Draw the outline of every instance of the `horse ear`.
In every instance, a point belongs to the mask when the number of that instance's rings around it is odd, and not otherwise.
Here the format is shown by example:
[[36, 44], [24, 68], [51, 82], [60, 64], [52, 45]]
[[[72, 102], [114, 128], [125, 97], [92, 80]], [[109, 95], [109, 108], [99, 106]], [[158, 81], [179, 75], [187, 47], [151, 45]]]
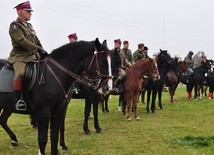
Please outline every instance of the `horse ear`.
[[95, 46], [98, 50], [99, 48], [100, 50], [101, 44], [98, 38], [96, 38], [95, 41]]
[[160, 52], [162, 52], [162, 49], [160, 49]]
[[104, 40], [102, 44], [106, 46], [107, 46], [107, 40]]

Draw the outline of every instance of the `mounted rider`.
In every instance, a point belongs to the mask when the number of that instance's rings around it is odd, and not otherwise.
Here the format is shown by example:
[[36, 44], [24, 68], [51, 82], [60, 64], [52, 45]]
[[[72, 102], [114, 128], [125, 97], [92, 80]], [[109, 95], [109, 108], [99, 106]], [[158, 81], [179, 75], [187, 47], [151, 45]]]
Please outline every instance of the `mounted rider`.
[[73, 34], [68, 35], [68, 38], [70, 43], [77, 42], [78, 40], [77, 34], [75, 33], [71, 33]]
[[133, 55], [132, 57], [132, 52], [129, 48], [129, 42], [127, 41], [123, 41], [123, 46], [124, 46], [120, 51], [120, 55], [123, 61], [122, 67], [125, 69], [125, 68], [130, 67], [134, 64]]
[[145, 48], [147, 52], [148, 50], [147, 46], [146, 49], [143, 43], [139, 43], [138, 46], [138, 48], [133, 54], [134, 61], [135, 63], [138, 62], [138, 61], [144, 59], [142, 58], [146, 58], [147, 54], [146, 52], [145, 54]]
[[47, 55], [47, 52], [43, 49], [41, 44], [40, 41], [36, 35], [36, 33], [32, 26], [28, 21], [30, 20], [32, 13], [32, 9], [29, 1], [26, 1], [26, 2], [19, 4], [13, 8], [17, 9], [16, 10], [18, 15], [18, 18], [10, 24], [9, 31], [9, 35], [10, 35], [13, 48], [12, 49], [9, 57], [7, 61], [13, 66], [15, 73], [15, 75], [13, 87], [17, 100], [17, 104], [16, 105], [17, 109], [26, 109], [26, 105], [24, 101], [22, 100], [23, 78], [25, 73], [26, 67], [29, 62], [34, 62], [41, 58], [41, 56], [43, 57]]
[[124, 71], [127, 67], [131, 67], [134, 63], [132, 53], [130, 49], [127, 47], [129, 47], [129, 43], [128, 41], [124, 41], [123, 44], [124, 45], [123, 49], [120, 49], [121, 45], [121, 41], [120, 39], [116, 39], [115, 41], [114, 39], [115, 47], [114, 49], [116, 49], [118, 53], [119, 52], [121, 59], [121, 67], [119, 71], [119, 75], [117, 79], [115, 80], [113, 90], [111, 91], [116, 92], [118, 93], [119, 91], [119, 86], [125, 74], [125, 71]]
[[187, 71], [188, 75], [191, 75], [193, 72], [193, 68], [194, 62], [193, 57], [192, 57], [194, 53], [191, 51], [190, 50], [188, 54], [184, 59], [184, 60], [187, 64], [187, 68], [188, 66]]

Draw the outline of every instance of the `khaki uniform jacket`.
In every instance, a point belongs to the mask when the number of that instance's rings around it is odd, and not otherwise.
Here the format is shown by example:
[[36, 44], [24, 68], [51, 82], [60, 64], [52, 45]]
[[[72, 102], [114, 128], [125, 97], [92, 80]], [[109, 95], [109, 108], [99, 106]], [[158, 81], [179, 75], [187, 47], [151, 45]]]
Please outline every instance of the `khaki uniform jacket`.
[[194, 60], [190, 57], [187, 55], [184, 59], [184, 60], [187, 64], [188, 68], [192, 68], [193, 69]]
[[146, 58], [146, 54], [138, 49], [138, 50], [133, 53], [133, 56], [135, 63], [144, 58]]
[[123, 61], [123, 66], [128, 67], [132, 66], [134, 64], [133, 59], [132, 53], [130, 49], [127, 49], [123, 48], [122, 50], [121, 48], [120, 55]]
[[28, 62], [36, 60], [37, 58], [36, 56], [38, 51], [42, 46], [39, 40], [36, 35], [35, 31], [34, 31], [32, 26], [30, 23], [20, 20], [22, 19], [16, 18], [18, 19], [14, 21], [10, 24], [9, 33], [10, 35], [13, 48], [8, 59], [8, 61], [11, 65], [12, 64], [16, 62]]

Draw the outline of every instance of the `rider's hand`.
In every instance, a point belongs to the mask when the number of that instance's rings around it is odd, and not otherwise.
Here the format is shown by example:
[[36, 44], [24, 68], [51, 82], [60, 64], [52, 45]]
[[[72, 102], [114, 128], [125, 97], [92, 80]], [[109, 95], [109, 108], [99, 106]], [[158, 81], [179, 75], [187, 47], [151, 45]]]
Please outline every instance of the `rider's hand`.
[[42, 48], [40, 48], [38, 52], [39, 52], [40, 55], [44, 57], [48, 55], [47, 51]]

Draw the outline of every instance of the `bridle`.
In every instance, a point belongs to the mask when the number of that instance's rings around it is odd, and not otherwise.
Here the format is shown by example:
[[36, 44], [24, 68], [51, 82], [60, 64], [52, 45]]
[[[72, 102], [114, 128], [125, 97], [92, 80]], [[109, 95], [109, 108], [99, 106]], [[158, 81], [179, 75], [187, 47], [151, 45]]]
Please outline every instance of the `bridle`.
[[157, 74], [159, 74], [158, 69], [157, 70], [153, 70], [151, 73], [151, 69], [152, 63], [153, 63], [151, 58], [149, 58], [148, 62], [149, 60], [149, 64], [146, 72], [149, 78], [155, 78], [151, 76], [155, 74], [159, 75]]
[[[71, 77], [77, 80], [77, 82], [79, 82], [85, 84], [89, 87], [94, 88], [92, 89], [97, 89], [99, 88], [101, 84], [105, 83], [107, 81], [112, 78], [111, 76], [107, 75], [101, 74], [99, 60], [98, 62], [98, 57], [97, 55], [104, 52], [105, 51], [101, 51], [99, 52], [95, 51], [91, 61], [87, 69], [87, 73], [88, 72], [94, 60], [96, 64], [96, 71], [97, 75], [96, 75], [95, 79], [91, 79], [87, 76], [86, 72], [84, 72], [80, 75], [78, 75], [66, 68], [57, 62], [52, 58], [48, 56], [45, 60], [45, 66], [41, 72], [41, 75], [39, 75], [38, 80], [39, 84], [44, 84], [44, 73], [46, 69], [47, 68], [51, 73], [54, 77], [62, 89], [65, 97], [66, 98], [68, 97], [70, 93], [70, 89], [67, 92], [63, 86], [61, 81], [55, 73], [53, 69], [48, 63], [49, 62]], [[106, 79], [102, 81], [103, 78], [105, 78]], [[72, 83], [70, 87], [71, 89]]]

